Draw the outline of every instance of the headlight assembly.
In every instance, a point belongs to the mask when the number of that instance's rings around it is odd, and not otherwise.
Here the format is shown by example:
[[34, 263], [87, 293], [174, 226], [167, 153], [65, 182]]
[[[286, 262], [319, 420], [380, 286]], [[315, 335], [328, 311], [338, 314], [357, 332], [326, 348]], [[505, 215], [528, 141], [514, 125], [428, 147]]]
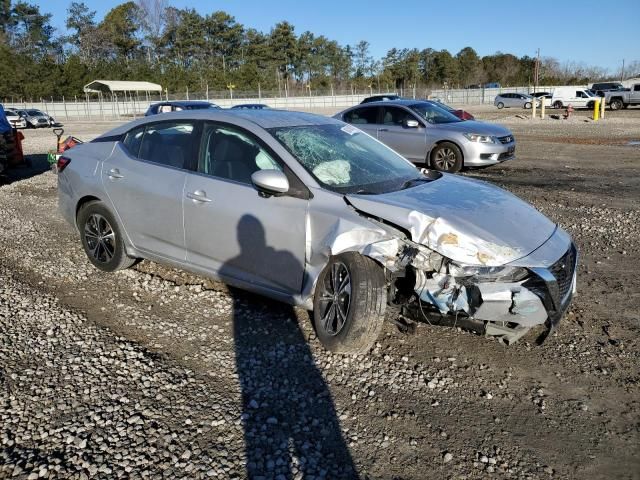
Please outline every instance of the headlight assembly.
[[449, 273], [455, 277], [464, 278], [473, 277], [479, 282], [517, 282], [523, 280], [529, 275], [529, 271], [525, 268], [521, 267], [509, 266], [489, 267], [465, 265], [461, 265], [451, 262], [449, 265]]
[[495, 139], [493, 136], [487, 135], [476, 134], [468, 133], [463, 133], [464, 136], [469, 140], [473, 142], [482, 143], [495, 143]]

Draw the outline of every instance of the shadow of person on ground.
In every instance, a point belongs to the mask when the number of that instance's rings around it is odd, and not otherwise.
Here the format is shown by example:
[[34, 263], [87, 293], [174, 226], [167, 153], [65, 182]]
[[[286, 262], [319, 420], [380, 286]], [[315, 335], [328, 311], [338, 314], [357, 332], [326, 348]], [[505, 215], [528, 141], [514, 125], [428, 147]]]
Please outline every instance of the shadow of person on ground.
[[[233, 314], [236, 363], [241, 388], [247, 477], [251, 479], [355, 479], [359, 478], [341, 431], [330, 391], [314, 361], [311, 351], [298, 324], [293, 307], [236, 290], [230, 289], [233, 300]], [[240, 254], [227, 262], [221, 270], [221, 274], [228, 275], [239, 265], [249, 265], [264, 259], [274, 264], [268, 267], [300, 272], [304, 268], [290, 252], [276, 250], [266, 244], [265, 231], [259, 220], [250, 215], [244, 215], [237, 225], [237, 239], [241, 249]]]

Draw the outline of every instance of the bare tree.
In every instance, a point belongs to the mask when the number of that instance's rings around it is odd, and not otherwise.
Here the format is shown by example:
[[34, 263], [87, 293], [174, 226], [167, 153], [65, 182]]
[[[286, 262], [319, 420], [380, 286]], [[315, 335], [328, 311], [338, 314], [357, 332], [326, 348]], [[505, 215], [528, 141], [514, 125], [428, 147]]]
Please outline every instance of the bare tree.
[[137, 0], [137, 4], [140, 14], [140, 21], [145, 37], [145, 46], [147, 49], [147, 57], [150, 63], [154, 61], [158, 58], [158, 47], [166, 22], [166, 17], [168, 4], [167, 0]]

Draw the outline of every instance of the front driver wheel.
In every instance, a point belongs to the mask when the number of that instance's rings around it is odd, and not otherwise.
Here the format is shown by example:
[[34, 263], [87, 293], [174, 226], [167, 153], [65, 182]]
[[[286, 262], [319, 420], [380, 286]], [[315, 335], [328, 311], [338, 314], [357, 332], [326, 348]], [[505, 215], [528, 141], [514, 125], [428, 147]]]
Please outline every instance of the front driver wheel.
[[436, 170], [445, 172], [454, 173], [461, 170], [463, 163], [463, 158], [461, 150], [454, 144], [450, 142], [444, 142], [437, 145], [431, 153], [431, 167]]
[[556, 109], [561, 109], [563, 107], [563, 103], [561, 101], [557, 101], [553, 103], [553, 107]]
[[526, 109], [530, 109], [532, 108], [532, 104], [531, 102], [527, 102], [524, 104], [524, 108]]
[[387, 294], [383, 269], [370, 258], [354, 252], [348, 252], [331, 258], [328, 264], [319, 276], [315, 292], [313, 318], [315, 330], [321, 343], [331, 352], [352, 354], [365, 353], [371, 348], [378, 337], [383, 325]]
[[500, 102], [497, 104], [497, 108], [500, 109], [504, 108], [504, 103]]
[[623, 108], [623, 102], [619, 99], [612, 99], [610, 103], [610, 109], [613, 110], [618, 110], [622, 108]]
[[127, 255], [121, 231], [114, 217], [108, 209], [99, 200], [85, 204], [81, 207], [77, 217], [77, 224], [80, 231], [81, 241], [85, 251], [91, 263], [99, 269], [108, 272], [112, 272], [127, 268], [136, 261]]

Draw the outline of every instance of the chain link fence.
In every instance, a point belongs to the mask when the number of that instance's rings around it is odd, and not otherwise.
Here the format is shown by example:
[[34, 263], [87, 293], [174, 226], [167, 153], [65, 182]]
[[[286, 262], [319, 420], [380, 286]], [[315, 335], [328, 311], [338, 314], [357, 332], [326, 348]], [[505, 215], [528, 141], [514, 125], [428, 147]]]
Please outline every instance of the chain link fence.
[[[3, 98], [4, 108], [14, 108], [19, 110], [36, 109], [44, 111], [58, 121], [77, 120], [125, 120], [142, 116], [151, 104], [161, 101], [172, 100], [206, 100], [225, 108], [244, 103], [258, 103], [265, 104], [272, 108], [284, 109], [307, 110], [329, 113], [358, 104], [366, 97], [380, 93], [394, 93], [409, 98], [423, 99], [427, 98], [438, 99], [451, 105], [472, 105], [493, 104], [496, 95], [503, 93], [533, 93], [533, 86], [483, 89], [438, 89], [416, 88], [401, 90], [394, 92], [380, 92], [371, 88], [361, 89], [354, 88], [339, 91], [327, 90], [298, 89], [290, 91], [237, 91], [233, 90], [194, 92], [165, 92], [161, 93], [141, 92], [121, 92], [108, 95], [96, 94], [87, 94], [70, 98], [29, 99], [17, 98]], [[552, 92], [557, 86], [539, 86], [536, 91]]]

